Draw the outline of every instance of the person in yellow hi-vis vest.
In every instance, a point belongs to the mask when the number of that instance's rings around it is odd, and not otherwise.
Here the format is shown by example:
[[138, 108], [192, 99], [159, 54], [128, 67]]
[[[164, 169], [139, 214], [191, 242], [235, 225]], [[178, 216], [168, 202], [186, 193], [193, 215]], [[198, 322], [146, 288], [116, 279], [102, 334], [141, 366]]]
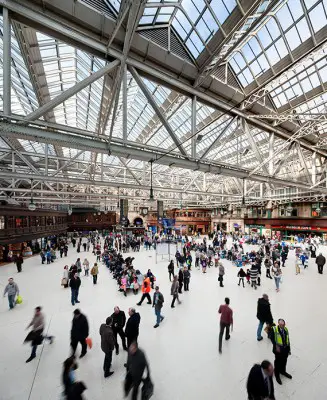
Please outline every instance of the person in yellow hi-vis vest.
[[282, 382], [280, 376], [280, 374], [292, 380], [292, 376], [286, 372], [286, 368], [288, 356], [291, 354], [289, 334], [288, 328], [285, 327], [285, 322], [282, 318], [278, 320], [278, 325], [272, 328], [271, 338], [273, 345], [273, 352], [275, 355], [275, 361], [274, 363], [276, 380], [281, 386]]

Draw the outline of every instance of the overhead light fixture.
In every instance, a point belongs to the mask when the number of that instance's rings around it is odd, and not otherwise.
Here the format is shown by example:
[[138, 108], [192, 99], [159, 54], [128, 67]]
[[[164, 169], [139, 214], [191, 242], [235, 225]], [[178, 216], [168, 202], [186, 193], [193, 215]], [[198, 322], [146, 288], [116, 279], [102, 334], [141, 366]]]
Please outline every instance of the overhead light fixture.
[[245, 149], [240, 153], [244, 156], [246, 156], [249, 152], [250, 151], [247, 147], [246, 149]]
[[69, 216], [72, 215], [72, 210], [71, 206], [68, 206], [68, 208], [67, 212]]
[[30, 211], [34, 211], [36, 210], [36, 206], [33, 200], [33, 178], [31, 181], [31, 198], [30, 202], [28, 206], [28, 208]]
[[204, 135], [200, 134], [198, 134], [196, 138], [196, 142], [199, 143], [202, 141]]
[[320, 214], [321, 210], [319, 206], [319, 202], [318, 205], [316, 209], [315, 210], [317, 214]]
[[150, 160], [150, 191], [149, 202], [152, 203], [155, 201], [153, 187], [153, 160]]
[[119, 189], [120, 189], [118, 186], [118, 192], [117, 193], [118, 197], [117, 206], [117, 211], [121, 210], [120, 209], [120, 194]]

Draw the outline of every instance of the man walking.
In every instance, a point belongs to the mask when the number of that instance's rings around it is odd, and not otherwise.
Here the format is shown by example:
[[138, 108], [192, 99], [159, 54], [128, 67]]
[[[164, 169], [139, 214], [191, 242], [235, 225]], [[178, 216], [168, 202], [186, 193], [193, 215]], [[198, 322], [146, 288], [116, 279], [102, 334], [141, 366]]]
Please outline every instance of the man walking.
[[319, 253], [318, 257], [316, 257], [316, 263], [318, 268], [318, 272], [319, 274], [323, 274], [323, 269], [326, 262], [326, 258], [321, 254], [323, 253]]
[[[129, 348], [127, 363], [126, 365], [127, 369], [127, 375], [125, 383], [125, 397], [127, 396], [132, 386], [133, 389], [132, 396], [132, 400], [137, 400], [139, 387], [142, 381], [142, 378], [145, 370], [147, 367], [148, 375], [149, 377], [149, 368], [144, 352], [138, 348], [137, 342], [132, 342]], [[126, 386], [127, 380], [128, 382], [127, 388]]]
[[264, 360], [261, 364], [255, 364], [251, 369], [248, 377], [247, 384], [248, 400], [261, 400], [263, 399], [268, 400], [275, 400], [274, 391], [274, 386], [272, 377], [274, 372], [274, 369], [272, 365], [268, 360]]
[[224, 305], [220, 305], [218, 312], [220, 315], [221, 313], [220, 323], [219, 344], [219, 353], [222, 353], [222, 339], [224, 334], [225, 328], [226, 330], [226, 334], [225, 339], [228, 340], [230, 339], [230, 326], [233, 325], [233, 312], [231, 308], [229, 307], [230, 301], [230, 300], [227, 296], [225, 299], [225, 303]]
[[290, 346], [289, 333], [288, 329], [285, 326], [285, 321], [279, 318], [277, 326], [273, 327], [273, 331], [271, 337], [273, 345], [273, 352], [275, 355], [275, 360], [274, 364], [275, 368], [275, 374], [276, 380], [281, 386], [282, 382], [280, 376], [281, 374], [288, 378], [292, 380], [292, 376], [286, 372], [287, 359], [291, 352]]
[[220, 284], [219, 286], [222, 287], [224, 287], [223, 282], [223, 278], [225, 274], [225, 269], [222, 263], [220, 261], [219, 264], [219, 275], [218, 280]]
[[103, 368], [104, 372], [104, 377], [106, 378], [111, 376], [114, 372], [115, 371], [110, 371], [112, 360], [112, 353], [115, 346], [115, 342], [114, 333], [112, 327], [113, 319], [110, 317], [108, 317], [105, 324], [101, 324], [99, 331], [99, 333], [101, 337], [101, 348], [105, 355]]
[[184, 291], [189, 291], [189, 285], [191, 274], [189, 270], [188, 271], [188, 267], [184, 267], [183, 273], [184, 281]]
[[80, 303], [79, 299], [78, 301], [79, 290], [81, 283], [81, 281], [78, 275], [78, 273], [74, 273], [73, 277], [70, 280], [69, 285], [71, 289], [71, 302], [74, 307], [75, 303]]
[[127, 351], [125, 334], [123, 329], [125, 325], [126, 321], [125, 311], [120, 310], [118, 306], [114, 307], [114, 312], [111, 316], [113, 323], [112, 327], [115, 340], [116, 355], [120, 354], [119, 353], [119, 347], [117, 337], [118, 333], [122, 341], [123, 349]]
[[263, 297], [258, 299], [257, 308], [257, 317], [259, 321], [258, 327], [257, 330], [257, 340], [260, 341], [264, 339], [261, 335], [264, 323], [268, 324], [268, 329], [272, 326], [273, 322], [273, 318], [271, 312], [269, 300], [269, 298], [267, 294], [263, 294], [262, 296]]
[[127, 341], [127, 347], [129, 348], [132, 342], [137, 342], [137, 341], [139, 334], [139, 326], [141, 318], [139, 313], [136, 312], [134, 308], [129, 308], [129, 318], [127, 321], [125, 330], [125, 334]]
[[138, 306], [142, 305], [142, 303], [146, 297], [148, 301], [147, 305], [148, 304], [151, 304], [151, 299], [150, 295], [151, 287], [150, 279], [149, 277], [145, 277], [145, 278], [142, 285], [142, 294], [143, 292], [141, 299], [137, 304]]
[[15, 302], [16, 296], [20, 295], [19, 294], [19, 289], [17, 284], [15, 283], [13, 278], [9, 278], [8, 282], [9, 282], [6, 286], [4, 292], [4, 298], [8, 292], [8, 296], [9, 308], [12, 309], [14, 308], [16, 303]]
[[161, 315], [161, 310], [163, 306], [164, 301], [164, 297], [160, 291], [158, 286], [155, 287], [155, 292], [153, 298], [153, 306], [155, 309], [156, 320], [156, 324], [154, 325], [154, 329], [155, 328], [159, 327], [160, 324], [163, 320], [164, 318], [165, 317]]
[[179, 284], [177, 275], [175, 275], [173, 279], [173, 282], [171, 288], [171, 294], [173, 297], [172, 303], [171, 304], [171, 308], [172, 308], [176, 307], [174, 305], [177, 298], [178, 304], [181, 304], [181, 301], [179, 299], [179, 291], [178, 293]]
[[78, 343], [80, 343], [82, 347], [82, 351], [80, 357], [81, 358], [85, 356], [87, 352], [87, 348], [86, 339], [89, 334], [89, 328], [88, 321], [85, 315], [82, 314], [79, 309], [75, 309], [73, 314], [74, 314], [73, 321], [72, 319], [71, 339], [72, 355], [74, 355], [77, 347]]
[[27, 364], [34, 359], [36, 355], [37, 346], [42, 344], [43, 339], [48, 339], [52, 345], [53, 341], [53, 336], [43, 336], [42, 334], [44, 330], [45, 326], [45, 319], [43, 313], [41, 312], [42, 308], [39, 306], [35, 308], [35, 313], [32, 320], [26, 329], [32, 328], [31, 333], [30, 331], [24, 342], [31, 341], [32, 343], [32, 351], [30, 357], [26, 361]]

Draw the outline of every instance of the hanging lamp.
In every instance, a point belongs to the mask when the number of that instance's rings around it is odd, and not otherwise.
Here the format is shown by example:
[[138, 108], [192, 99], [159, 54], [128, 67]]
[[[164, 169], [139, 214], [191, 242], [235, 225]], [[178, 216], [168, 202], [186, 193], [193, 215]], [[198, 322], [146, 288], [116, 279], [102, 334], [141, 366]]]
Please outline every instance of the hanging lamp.
[[31, 181], [31, 199], [29, 205], [28, 203], [28, 208], [30, 211], [34, 211], [36, 210], [36, 206], [33, 200], [33, 178]]

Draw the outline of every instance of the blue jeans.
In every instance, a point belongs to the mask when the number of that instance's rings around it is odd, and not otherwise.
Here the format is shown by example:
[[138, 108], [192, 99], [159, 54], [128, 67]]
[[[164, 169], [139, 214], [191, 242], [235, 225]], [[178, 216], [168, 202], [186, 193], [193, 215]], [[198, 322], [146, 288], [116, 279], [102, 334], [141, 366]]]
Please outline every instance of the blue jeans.
[[78, 300], [78, 289], [71, 289], [71, 301], [72, 305], [76, 305], [75, 304]]
[[262, 335], [262, 331], [264, 324], [264, 322], [263, 321], [259, 321], [259, 324], [257, 330], [257, 339], [259, 339], [262, 337], [261, 333]]
[[280, 277], [276, 277], [274, 278], [275, 280], [276, 289], [279, 289], [280, 281]]
[[157, 310], [155, 309], [156, 320], [156, 324], [159, 325], [163, 318], [161, 315], [161, 310]]
[[15, 295], [8, 295], [8, 300], [10, 309], [14, 308], [15, 306]]

